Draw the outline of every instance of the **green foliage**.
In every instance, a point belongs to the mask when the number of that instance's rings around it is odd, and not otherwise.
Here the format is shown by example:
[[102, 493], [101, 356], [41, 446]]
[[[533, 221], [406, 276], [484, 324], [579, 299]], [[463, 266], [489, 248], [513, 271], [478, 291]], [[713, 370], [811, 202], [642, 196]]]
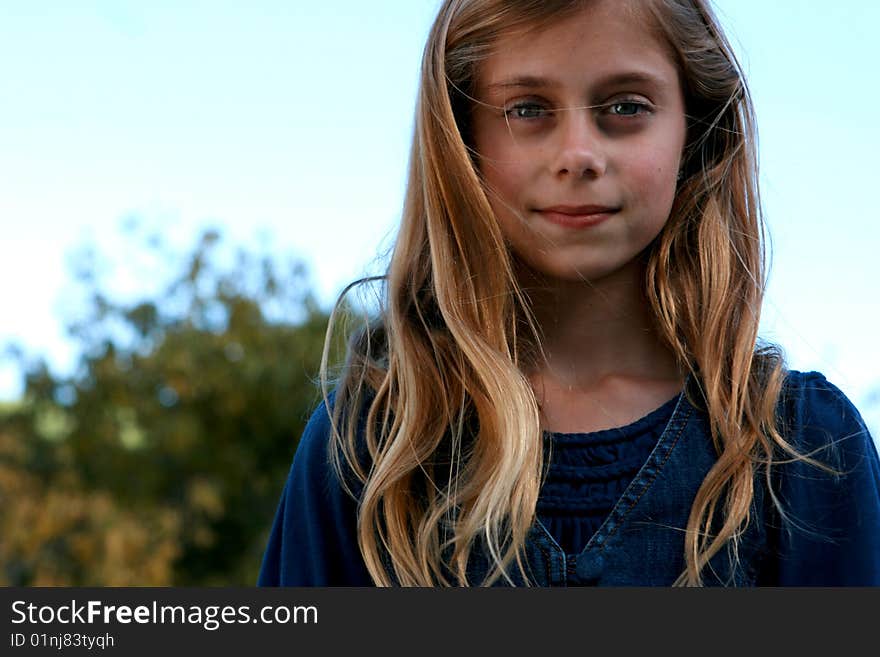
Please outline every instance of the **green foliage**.
[[[80, 285], [89, 301], [82, 316], [72, 319], [68, 328], [84, 354], [76, 376], [55, 377], [42, 362], [28, 363], [24, 401], [0, 409], [0, 583], [15, 585], [250, 585], [255, 582], [265, 542], [299, 436], [320, 395], [316, 385], [328, 316], [311, 295], [303, 266], [289, 263], [285, 270], [269, 256], [257, 257], [239, 250], [233, 265], [219, 264], [220, 234], [208, 231], [184, 262], [180, 272], [160, 294], [131, 303], [114, 302], [99, 274], [101, 262], [92, 252], [75, 262]], [[329, 362], [338, 364], [344, 352], [343, 337], [334, 342]], [[152, 249], [167, 257], [164, 247], [154, 237]]]

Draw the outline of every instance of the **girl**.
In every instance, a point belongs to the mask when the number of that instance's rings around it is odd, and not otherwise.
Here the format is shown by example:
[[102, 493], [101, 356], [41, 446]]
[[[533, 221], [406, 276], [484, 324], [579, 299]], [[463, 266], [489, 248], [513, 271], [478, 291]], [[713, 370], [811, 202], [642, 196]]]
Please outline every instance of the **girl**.
[[742, 73], [705, 0], [445, 0], [425, 48], [404, 213], [379, 318], [352, 337], [344, 369], [330, 392], [326, 345], [321, 377], [325, 403], [313, 413], [299, 445], [264, 557], [260, 585], [819, 585], [880, 584], [880, 466], [874, 445], [856, 408], [819, 373], [786, 371], [779, 349], [757, 341], [765, 275], [752, 106]]

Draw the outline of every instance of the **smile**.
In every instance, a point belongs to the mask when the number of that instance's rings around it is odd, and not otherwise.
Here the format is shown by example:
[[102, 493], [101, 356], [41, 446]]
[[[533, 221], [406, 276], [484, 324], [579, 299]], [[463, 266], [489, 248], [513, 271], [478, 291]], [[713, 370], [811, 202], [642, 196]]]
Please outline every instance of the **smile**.
[[615, 208], [596, 206], [555, 206], [537, 210], [538, 214], [551, 223], [565, 227], [579, 229], [591, 227], [599, 224], [610, 218], [614, 214], [620, 210]]

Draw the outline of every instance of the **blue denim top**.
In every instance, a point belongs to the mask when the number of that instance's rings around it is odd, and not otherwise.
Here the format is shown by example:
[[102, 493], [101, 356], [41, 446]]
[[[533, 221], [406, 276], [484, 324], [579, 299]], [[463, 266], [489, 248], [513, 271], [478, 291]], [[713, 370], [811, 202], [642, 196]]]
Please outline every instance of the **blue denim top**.
[[[778, 409], [786, 439], [802, 453], [808, 453], [839, 471], [834, 475], [797, 460], [774, 463], [768, 483], [762, 466], [757, 468], [749, 523], [741, 539], [738, 560], [722, 549], [703, 572], [705, 585], [766, 586], [810, 585], [817, 586], [880, 585], [880, 458], [860, 414], [842, 392], [818, 372], [789, 372]], [[647, 458], [582, 550], [571, 554], [562, 549], [538, 516], [524, 545], [528, 583], [514, 566], [507, 571], [514, 585], [563, 586], [670, 586], [684, 569], [684, 531], [698, 487], [717, 460], [706, 415], [692, 381], [687, 395], [684, 391], [673, 402], [672, 414]], [[263, 558], [258, 584], [276, 586], [372, 586], [356, 542], [356, 502], [343, 492], [328, 460], [329, 421], [323, 404], [313, 413], [298, 447]], [[480, 583], [491, 562], [478, 543], [467, 566], [469, 583]], [[771, 490], [781, 503], [786, 516], [781, 516], [772, 502]]]
[[567, 553], [579, 553], [599, 528], [647, 459], [663, 432], [677, 403], [677, 396], [639, 419], [624, 426], [585, 433], [544, 432], [546, 472], [536, 510], [537, 516], [548, 532]]

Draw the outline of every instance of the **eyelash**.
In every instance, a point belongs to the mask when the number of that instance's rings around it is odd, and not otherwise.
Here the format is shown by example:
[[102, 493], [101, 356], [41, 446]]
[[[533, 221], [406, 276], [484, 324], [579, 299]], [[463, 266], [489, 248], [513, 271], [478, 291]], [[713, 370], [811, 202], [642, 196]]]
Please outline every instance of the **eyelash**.
[[[553, 115], [553, 110], [544, 108], [541, 103], [534, 101], [523, 101], [503, 110], [504, 118], [525, 121], [535, 121], [543, 118], [547, 118]], [[623, 106], [633, 106], [638, 110], [632, 114], [625, 114], [611, 113], [608, 115], [612, 116], [632, 118], [651, 113], [653, 110], [649, 104], [638, 100], [619, 100], [614, 102], [601, 105], [593, 108], [599, 110], [608, 110], [609, 108]], [[520, 116], [516, 116], [515, 112], [525, 109], [536, 109], [539, 111], [544, 112], [544, 116], [532, 116], [528, 117]]]

